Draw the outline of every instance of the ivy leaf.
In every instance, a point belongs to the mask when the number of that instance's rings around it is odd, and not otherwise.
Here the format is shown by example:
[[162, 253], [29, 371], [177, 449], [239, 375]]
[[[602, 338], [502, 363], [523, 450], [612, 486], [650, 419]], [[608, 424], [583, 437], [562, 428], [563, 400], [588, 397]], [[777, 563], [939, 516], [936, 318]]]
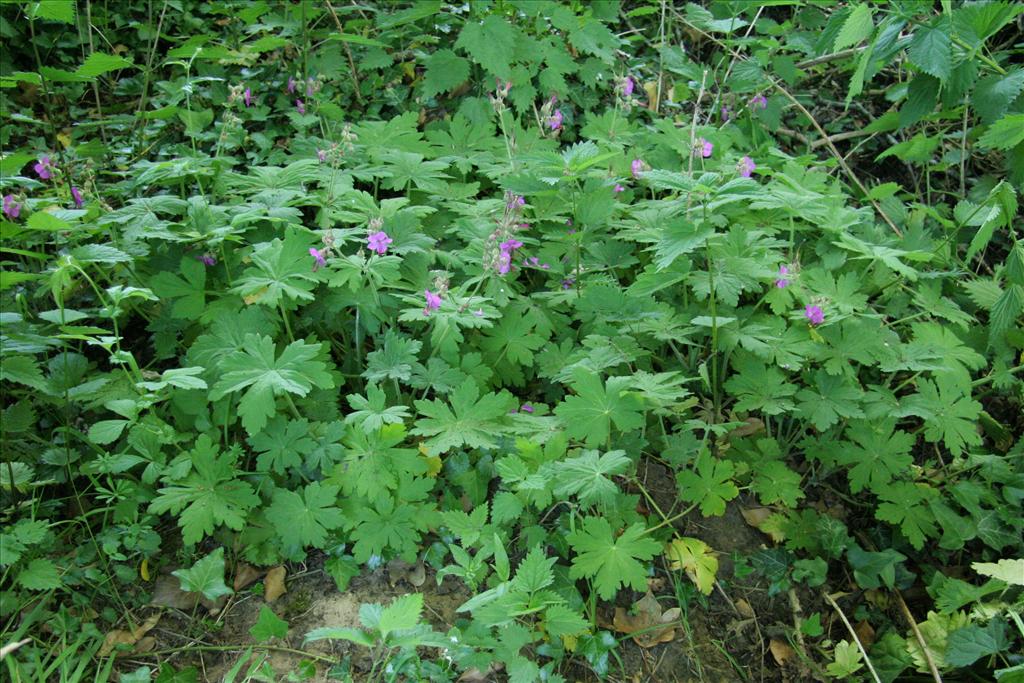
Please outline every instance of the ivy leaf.
[[665, 549], [665, 554], [670, 562], [670, 568], [674, 570], [685, 570], [690, 578], [704, 595], [710, 595], [713, 587], [719, 564], [713, 550], [704, 542], [695, 538], [674, 538]]
[[840, 418], [859, 418], [865, 416], [859, 405], [862, 394], [861, 390], [848, 382], [845, 378], [829, 375], [825, 370], [818, 370], [815, 374], [815, 384], [813, 388], [801, 389], [796, 395], [800, 402], [797, 409], [800, 416], [808, 418], [820, 432], [838, 423]]
[[220, 547], [205, 557], [199, 560], [190, 569], [180, 569], [171, 573], [180, 580], [182, 591], [202, 593], [205, 598], [211, 601], [215, 601], [222, 596], [234, 593], [224, 582], [225, 569], [224, 548]]
[[450, 395], [450, 408], [443, 400], [416, 400], [415, 404], [419, 413], [426, 417], [417, 420], [411, 434], [429, 437], [424, 441], [430, 455], [438, 455], [460, 446], [472, 448], [493, 448], [497, 445], [496, 438], [505, 431], [505, 417], [518, 403], [509, 392], [491, 393], [480, 396], [479, 388], [473, 379], [468, 379]]
[[193, 469], [179, 484], [159, 489], [158, 495], [149, 506], [149, 513], [161, 514], [169, 511], [178, 517], [178, 524], [182, 528], [184, 543], [193, 545], [212, 533], [217, 526], [223, 524], [234, 530], [241, 530], [245, 524], [247, 512], [259, 504], [260, 500], [249, 484], [236, 478], [235, 462], [238, 451], [232, 450], [221, 455], [209, 437], [204, 434], [199, 436], [193, 449], [186, 453]]
[[282, 538], [301, 547], [310, 546], [317, 548], [325, 548], [328, 538], [328, 530], [340, 527], [343, 521], [342, 512], [336, 507], [339, 487], [313, 482], [305, 487], [302, 494], [284, 489], [279, 489], [274, 493], [273, 500], [266, 512], [266, 517], [274, 526]]
[[554, 463], [552, 467], [555, 474], [554, 494], [562, 496], [576, 495], [584, 506], [598, 503], [609, 505], [619, 492], [618, 485], [607, 475], [622, 474], [633, 463], [622, 450], [609, 451], [601, 456], [597, 450], [587, 450], [577, 457]]
[[408, 408], [403, 405], [387, 407], [386, 393], [375, 384], [367, 384], [365, 397], [359, 394], [351, 394], [346, 397], [353, 410], [345, 418], [345, 423], [358, 425], [367, 435], [379, 431], [385, 424], [402, 424], [405, 418], [409, 417]]
[[499, 14], [489, 14], [482, 22], [466, 21], [454, 46], [468, 53], [472, 59], [500, 79], [507, 80], [511, 77], [510, 61], [515, 51], [516, 36], [513, 27]]
[[327, 371], [325, 362], [317, 360], [322, 344], [308, 344], [302, 340], [292, 342], [275, 359], [275, 345], [270, 337], [248, 333], [243, 342], [242, 349], [225, 358], [222, 363], [222, 377], [215, 385], [210, 395], [211, 400], [218, 400], [229, 393], [248, 389], [237, 406], [243, 425], [250, 435], [258, 433], [276, 411], [275, 397], [287, 393], [305, 397], [314, 386], [324, 389], [334, 388], [333, 379]]
[[851, 493], [858, 493], [866, 487], [876, 492], [898, 475], [908, 470], [913, 462], [913, 457], [909, 453], [915, 442], [914, 436], [902, 431], [894, 431], [895, 420], [884, 420], [880, 421], [857, 421], [852, 423], [846, 434], [855, 444], [845, 443], [838, 450], [837, 460], [841, 464], [851, 466], [848, 475]]
[[585, 517], [581, 527], [568, 536], [569, 543], [577, 554], [573, 559], [569, 574], [571, 579], [588, 578], [593, 579], [597, 594], [603, 599], [612, 600], [620, 586], [628, 586], [636, 590], [645, 590], [647, 573], [640, 560], [648, 561], [661, 551], [661, 546], [653, 539], [645, 537], [646, 530], [642, 524], [633, 524], [616, 539], [608, 520], [598, 517]]
[[257, 303], [276, 308], [284, 297], [293, 300], [313, 301], [312, 291], [319, 281], [319, 276], [312, 271], [313, 261], [309, 251], [312, 243], [295, 231], [289, 231], [284, 240], [278, 239], [256, 245], [250, 258], [254, 266], [245, 270], [232, 291], [244, 297], [247, 303]]
[[256, 622], [249, 630], [250, 635], [259, 643], [264, 643], [274, 637], [282, 639], [287, 636], [288, 628], [288, 623], [276, 615], [268, 605], [262, 605]]
[[698, 455], [694, 468], [681, 471], [676, 475], [680, 497], [687, 502], [700, 504], [701, 514], [705, 516], [719, 516], [725, 513], [726, 501], [734, 499], [740, 492], [732, 481], [735, 470], [732, 461], [714, 458], [709, 451], [705, 449]]
[[556, 416], [562, 420], [567, 436], [572, 439], [583, 439], [588, 446], [600, 445], [609, 439], [611, 425], [624, 432], [643, 427], [644, 419], [640, 411], [640, 400], [626, 391], [631, 383], [630, 377], [609, 377], [603, 387], [598, 374], [586, 368], [578, 368], [572, 372], [572, 387], [577, 395], [567, 397], [555, 409]]
[[442, 49], [436, 51], [424, 60], [426, 68], [423, 84], [423, 95], [428, 98], [443, 92], [447, 92], [469, 79], [470, 66], [468, 61], [456, 55], [452, 50]]
[[982, 408], [981, 404], [963, 393], [960, 387], [952, 386], [952, 381], [939, 374], [935, 382], [923, 379], [918, 386], [918, 393], [906, 398], [903, 403], [905, 414], [921, 417], [924, 421], [924, 436], [927, 441], [935, 443], [942, 441], [952, 454], [959, 455], [964, 452], [965, 447], [982, 444], [982, 439], [975, 429], [976, 421]]
[[284, 474], [291, 468], [297, 468], [302, 465], [303, 457], [310, 454], [316, 449], [316, 444], [309, 436], [309, 423], [306, 419], [296, 420], [289, 420], [281, 416], [275, 416], [261, 433], [250, 438], [250, 443], [255, 451], [259, 453], [257, 460], [257, 466], [260, 471]]

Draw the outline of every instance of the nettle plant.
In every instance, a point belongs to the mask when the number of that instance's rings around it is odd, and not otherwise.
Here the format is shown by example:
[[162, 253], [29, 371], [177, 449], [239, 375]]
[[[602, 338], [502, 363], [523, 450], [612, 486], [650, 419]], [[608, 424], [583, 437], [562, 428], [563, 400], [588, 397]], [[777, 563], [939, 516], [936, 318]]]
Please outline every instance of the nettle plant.
[[[1024, 441], [1019, 440], [1024, 262], [1014, 185], [986, 175], [953, 208], [903, 200], [890, 182], [867, 189], [816, 156], [787, 154], [769, 137], [788, 101], [767, 63], [783, 71], [789, 51], [814, 52], [799, 36], [778, 47], [778, 22], [689, 7], [679, 19], [722, 63], [665, 46], [662, 56], [687, 115], [659, 117], [643, 59], [628, 71], [616, 62], [615, 2], [580, 8], [524, 1], [507, 12], [447, 7], [439, 20], [460, 28], [433, 51], [417, 32], [438, 7], [428, 3], [395, 12], [371, 40], [365, 20], [353, 17], [325, 38], [358, 51], [367, 80], [297, 74], [296, 48], [326, 75], [334, 50], [313, 51], [298, 9], [249, 8], [247, 16], [283, 22], [285, 34], [210, 46], [203, 35], [170, 49], [139, 134], [128, 121], [114, 135], [166, 144], [148, 157], [80, 138], [57, 154], [37, 127], [4, 154], [3, 368], [4, 494], [10, 510], [3, 538], [4, 605], [23, 609], [45, 591], [68, 591], [78, 604], [135, 581], [136, 567], [180, 545], [186, 555], [214, 542], [256, 566], [304, 560], [312, 549], [328, 552], [325, 568], [344, 586], [357, 565], [424, 558], [475, 593], [446, 637], [420, 624], [417, 598], [365, 609], [362, 630], [318, 629], [310, 639], [342, 638], [372, 649], [376, 674], [422, 675], [415, 647], [444, 648], [448, 664], [429, 669], [438, 676], [502, 664], [513, 681], [553, 680], [569, 652], [607, 674], [616, 640], [599, 628], [599, 604], [647, 587], [655, 572], [685, 572], [703, 597], [714, 591], [719, 564], [713, 548], [674, 526], [689, 515], [720, 516], [739, 497], [771, 509], [758, 523], [774, 544], [737, 563], [737, 571], [767, 580], [772, 593], [850, 579], [863, 589], [905, 589], [922, 579], [936, 605], [924, 623], [929, 651], [897, 620], [867, 655], [885, 675], [1007, 661], [1008, 618], [1020, 626], [1017, 565], [994, 564], [1021, 552]], [[897, 123], [914, 127], [940, 102], [990, 125], [978, 144], [1002, 151], [1020, 105], [1019, 67], [1004, 67], [981, 48], [1016, 12], [996, 2], [923, 20], [898, 7], [876, 26], [870, 5], [849, 6], [830, 15], [824, 52], [859, 46], [851, 97], [901, 48], [914, 70]], [[5, 78], [73, 89], [134, 65], [130, 59], [93, 55], [75, 72], [51, 69]], [[863, 654], [846, 640], [822, 659], [833, 677], [863, 672]], [[424, 67], [423, 76], [391, 83], [381, 101], [365, 102], [399, 58]], [[658, 501], [639, 476], [655, 467], [675, 483], [676, 500]], [[755, 28], [764, 54], [730, 64], [740, 31]], [[69, 523], [91, 540], [72, 549], [58, 527], [68, 499], [79, 511]], [[912, 163], [905, 150], [951, 139], [933, 130], [884, 151]], [[945, 574], [943, 568], [977, 559], [974, 582]], [[147, 94], [137, 77], [118, 80], [119, 95]], [[988, 74], [968, 94], [967, 75], [966, 63]], [[180, 539], [156, 533], [163, 518], [180, 528]], [[796, 21], [814, 29], [813, 8]]]

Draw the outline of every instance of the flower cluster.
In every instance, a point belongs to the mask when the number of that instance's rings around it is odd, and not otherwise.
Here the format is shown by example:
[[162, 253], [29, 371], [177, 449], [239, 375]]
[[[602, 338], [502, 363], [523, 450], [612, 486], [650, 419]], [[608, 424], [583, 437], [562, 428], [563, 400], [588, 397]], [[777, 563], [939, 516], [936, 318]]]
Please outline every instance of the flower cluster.
[[564, 119], [561, 109], [556, 108], [558, 100], [554, 94], [548, 100], [542, 107], [540, 111], [540, 116], [546, 127], [550, 129], [551, 133], [557, 135], [562, 128]]
[[367, 245], [369, 249], [380, 255], [384, 255], [387, 251], [389, 246], [393, 241], [384, 231], [379, 230], [369, 235], [367, 239]]
[[744, 177], [749, 178], [756, 169], [756, 163], [748, 156], [743, 156], [737, 165], [737, 169], [740, 175]]
[[694, 153], [699, 155], [704, 158], [711, 158], [714, 148], [714, 144], [702, 137], [697, 139], [695, 144]]
[[33, 168], [40, 179], [45, 180], [51, 179], [56, 169], [51, 160], [50, 155], [42, 155], [34, 166]]
[[8, 194], [3, 196], [2, 210], [4, 215], [13, 220], [18, 218], [21, 212], [22, 204], [13, 194]]
[[488, 238], [484, 251], [484, 269], [495, 269], [499, 274], [504, 275], [511, 271], [515, 251], [523, 247], [523, 243], [514, 237], [516, 233], [529, 228], [529, 224], [520, 221], [521, 215], [526, 203], [524, 197], [508, 192], [505, 196], [505, 206], [502, 216], [497, 222], [497, 227]]

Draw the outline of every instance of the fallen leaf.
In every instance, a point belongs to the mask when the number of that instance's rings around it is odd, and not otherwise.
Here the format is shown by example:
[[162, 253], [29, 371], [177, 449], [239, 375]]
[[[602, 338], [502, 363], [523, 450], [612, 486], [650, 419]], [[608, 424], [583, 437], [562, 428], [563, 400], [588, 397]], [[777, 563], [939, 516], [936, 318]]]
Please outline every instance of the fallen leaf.
[[755, 613], [749, 603], [744, 599], [738, 599], [735, 603], [737, 610], [740, 614], [742, 616], [747, 619], [751, 619], [755, 617]]
[[235, 591], [241, 590], [250, 585], [258, 579], [263, 572], [247, 563], [242, 562], [237, 565], [233, 583], [233, 587]]
[[166, 607], [183, 611], [189, 611], [195, 608], [199, 600], [199, 594], [190, 592], [182, 591], [179, 579], [169, 574], [158, 577], [154, 585], [153, 593], [150, 603], [152, 605]]
[[492, 662], [488, 667], [486, 672], [474, 667], [467, 670], [457, 679], [458, 683], [485, 683], [490, 680], [491, 674], [499, 672], [504, 668], [503, 664], [496, 662]]
[[785, 535], [781, 528], [781, 522], [784, 521], [784, 517], [765, 507], [758, 507], [756, 508], [741, 508], [741, 513], [748, 525], [752, 526], [770, 537], [774, 543], [778, 543], [785, 540]]
[[150, 581], [151, 577], [149, 571], [148, 562], [148, 558], [143, 558], [140, 567], [140, 577], [146, 582]]
[[733, 429], [727, 433], [726, 438], [731, 441], [758, 433], [765, 430], [765, 426], [763, 421], [755, 417], [747, 417], [742, 426]]
[[111, 655], [119, 645], [137, 645], [132, 651], [118, 651], [117, 657], [148, 651], [139, 649], [139, 645], [143, 640], [152, 641], [145, 644], [151, 650], [155, 644], [155, 639], [143, 637], [160, 621], [161, 613], [156, 613], [148, 618], [147, 620], [131, 631], [116, 629], [107, 633], [98, 653], [102, 657]]
[[646, 595], [634, 604], [635, 615], [631, 615], [623, 608], [617, 607], [614, 614], [613, 626], [616, 631], [630, 635], [637, 644], [645, 648], [650, 648], [660, 643], [673, 641], [675, 637], [675, 630], [674, 623], [680, 619], [682, 611], [678, 608], [673, 608], [663, 612], [659, 603], [651, 591], [647, 591]]
[[279, 566], [269, 570], [264, 580], [265, 589], [264, 598], [267, 603], [273, 602], [287, 592], [285, 585], [286, 570], [284, 566]]
[[796, 652], [787, 643], [775, 639], [771, 639], [769, 647], [773, 657], [779, 666], [784, 666], [786, 662], [796, 656]]
[[865, 649], [869, 651], [875, 640], [875, 630], [866, 620], [862, 620], [854, 626], [854, 630]]
[[718, 560], [710, 546], [697, 538], [676, 538], [666, 546], [665, 555], [670, 561], [670, 567], [675, 570], [684, 569], [689, 577], [703, 594], [710, 595], [713, 587], [718, 567]]

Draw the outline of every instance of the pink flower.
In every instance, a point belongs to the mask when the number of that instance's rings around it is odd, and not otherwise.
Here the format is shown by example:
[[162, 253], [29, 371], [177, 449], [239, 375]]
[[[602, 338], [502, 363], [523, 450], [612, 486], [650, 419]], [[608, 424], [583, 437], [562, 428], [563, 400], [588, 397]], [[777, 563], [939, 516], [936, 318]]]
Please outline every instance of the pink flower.
[[51, 178], [53, 167], [49, 155], [44, 155], [39, 158], [39, 162], [34, 165], [34, 169], [40, 179], [47, 180]]
[[512, 238], [500, 244], [499, 247], [502, 251], [514, 251], [514, 250], [522, 247], [523, 243], [513, 238]]
[[244, 102], [246, 107], [251, 107], [252, 103], [252, 92], [250, 87], [246, 87], [243, 96]]
[[614, 187], [614, 192], [616, 193], [620, 193], [625, 191], [625, 189], [623, 185], [617, 183]]
[[631, 163], [631, 173], [634, 178], [639, 178], [640, 175], [644, 170], [645, 163], [640, 159], [634, 159]]
[[809, 304], [805, 306], [805, 317], [807, 318], [811, 325], [821, 325], [824, 321], [824, 314], [822, 310], [819, 306]]
[[375, 251], [380, 255], [386, 254], [388, 247], [393, 241], [384, 231], [379, 231], [372, 234], [368, 237], [367, 243], [370, 250]]
[[75, 204], [76, 209], [81, 209], [84, 205], [84, 198], [81, 192], [78, 187], [72, 185], [71, 189], [71, 193]]
[[289, 77], [287, 84], [287, 93], [292, 94], [296, 91], [297, 82], [294, 77]]
[[704, 158], [708, 158], [712, 156], [714, 144], [710, 142], [703, 138], [698, 138], [697, 142], [699, 149], [699, 154]]
[[424, 291], [426, 306], [423, 310], [424, 316], [429, 316], [431, 312], [439, 309], [442, 301], [440, 295], [432, 293], [429, 289]]
[[309, 248], [309, 254], [314, 258], [313, 271], [314, 273], [320, 268], [326, 266], [325, 255], [325, 250], [319, 250], [315, 248]]
[[297, 110], [300, 115], [304, 115], [306, 113], [306, 109], [303, 100], [297, 98], [295, 102]]
[[554, 111], [547, 121], [548, 125], [552, 131], [557, 131], [562, 127], [563, 121], [563, 115], [560, 109]]
[[208, 267], [216, 265], [216, 259], [213, 255], [206, 253], [195, 257], [206, 266]]
[[3, 202], [2, 209], [3, 213], [11, 219], [16, 219], [19, 217], [22, 204], [17, 202], [14, 196], [10, 194], [3, 196]]
[[320, 163], [324, 163], [327, 159], [327, 151], [322, 149], [317, 149], [317, 156]]
[[766, 109], [768, 104], [767, 100], [764, 95], [759, 93], [753, 97], [750, 101], [750, 106], [762, 109]]
[[306, 94], [307, 97], [311, 97], [315, 92], [314, 87], [315, 80], [311, 77], [307, 79]]
[[472, 311], [472, 312], [475, 317], [483, 317], [484, 313], [483, 309], [482, 308]]
[[634, 90], [634, 82], [631, 77], [627, 75], [623, 80], [622, 85], [622, 93], [623, 97], [627, 98], [631, 96]]
[[755, 162], [748, 156], [743, 156], [737, 166], [738, 171], [741, 176], [749, 178], [756, 168]]
[[789, 268], [785, 265], [781, 265], [778, 272], [779, 276], [775, 283], [776, 287], [780, 289], [787, 287], [790, 283], [789, 279], [785, 279], [785, 276], [789, 275]]
[[731, 109], [727, 106], [723, 105], [721, 108], [721, 117], [724, 122], [728, 122], [731, 118]]
[[523, 403], [520, 409], [523, 412], [532, 414], [535, 410], [531, 403]]

